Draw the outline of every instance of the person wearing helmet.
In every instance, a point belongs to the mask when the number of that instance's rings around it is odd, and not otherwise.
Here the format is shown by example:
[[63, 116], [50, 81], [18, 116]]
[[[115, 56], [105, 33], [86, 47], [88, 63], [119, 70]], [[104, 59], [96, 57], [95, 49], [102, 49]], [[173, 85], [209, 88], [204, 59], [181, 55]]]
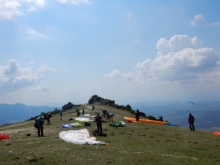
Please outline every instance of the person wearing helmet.
[[34, 126], [35, 126], [35, 127], [38, 131], [37, 132], [39, 138], [40, 136], [43, 137], [44, 136], [43, 129], [44, 120], [44, 116], [40, 116], [36, 118]]

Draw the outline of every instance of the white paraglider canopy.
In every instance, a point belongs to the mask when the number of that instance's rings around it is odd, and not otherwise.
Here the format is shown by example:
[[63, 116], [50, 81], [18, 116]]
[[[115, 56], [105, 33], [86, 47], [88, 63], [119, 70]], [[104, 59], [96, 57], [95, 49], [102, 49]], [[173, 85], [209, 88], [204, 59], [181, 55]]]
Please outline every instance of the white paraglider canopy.
[[81, 145], [84, 144], [88, 144], [92, 145], [97, 144], [101, 144], [103, 145], [107, 143], [99, 141], [98, 140], [97, 142], [95, 137], [90, 137], [89, 131], [86, 129], [82, 129], [78, 130], [75, 130], [63, 131], [59, 133], [59, 137], [63, 140], [67, 142], [68, 142]]

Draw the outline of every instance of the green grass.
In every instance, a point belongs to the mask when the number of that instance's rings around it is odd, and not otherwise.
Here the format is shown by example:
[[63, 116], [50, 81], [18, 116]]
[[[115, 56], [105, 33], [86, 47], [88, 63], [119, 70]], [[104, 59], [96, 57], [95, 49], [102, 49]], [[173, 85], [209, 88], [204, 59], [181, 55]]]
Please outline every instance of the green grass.
[[[95, 145], [78, 145], [65, 142], [59, 138], [59, 132], [70, 130], [62, 128], [62, 124], [72, 123], [76, 121], [67, 121], [71, 117], [75, 118], [69, 114], [69, 111], [74, 111], [75, 109], [63, 112], [63, 120], [60, 120], [59, 114], [55, 115], [51, 118], [51, 125], [44, 125], [44, 131], [45, 137], [37, 137], [36, 130], [34, 127], [34, 121], [29, 121], [12, 125], [0, 126], [0, 132], [8, 134], [11, 138], [8, 140], [0, 140], [0, 165], [17, 165], [21, 164], [44, 165], [86, 165], [113, 164], [122, 165], [126, 164], [133, 165], [149, 164], [162, 165], [211, 165], [220, 164], [220, 137], [216, 137], [212, 133], [199, 130], [192, 132], [186, 128], [152, 124], [140, 123], [126, 123], [126, 127], [110, 127], [108, 123], [103, 123], [103, 132], [107, 134], [107, 137], [97, 137], [97, 140], [109, 143], [109, 146]], [[135, 116], [125, 111], [112, 108], [112, 107], [95, 104], [95, 111], [99, 112], [103, 109], [107, 109], [111, 113], [115, 113], [114, 120], [122, 120], [124, 115], [132, 117]], [[94, 116], [96, 113], [86, 108], [86, 105], [81, 105], [80, 109], [87, 109], [85, 113], [89, 113]], [[87, 128], [92, 136], [91, 131], [96, 129], [96, 123], [92, 123], [92, 125]], [[27, 136], [25, 135], [31, 132], [31, 136]], [[84, 127], [82, 122], [82, 127], [76, 129], [82, 129]]]

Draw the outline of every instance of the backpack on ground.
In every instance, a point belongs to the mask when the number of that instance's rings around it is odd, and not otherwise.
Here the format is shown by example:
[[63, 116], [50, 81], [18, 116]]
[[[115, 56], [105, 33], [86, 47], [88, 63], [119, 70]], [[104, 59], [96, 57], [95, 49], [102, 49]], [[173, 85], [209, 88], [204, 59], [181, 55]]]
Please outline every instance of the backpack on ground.
[[91, 123], [88, 122], [84, 122], [84, 126], [91, 126]]
[[98, 136], [99, 134], [98, 130], [94, 130], [93, 132], [92, 130], [92, 134], [95, 136]]

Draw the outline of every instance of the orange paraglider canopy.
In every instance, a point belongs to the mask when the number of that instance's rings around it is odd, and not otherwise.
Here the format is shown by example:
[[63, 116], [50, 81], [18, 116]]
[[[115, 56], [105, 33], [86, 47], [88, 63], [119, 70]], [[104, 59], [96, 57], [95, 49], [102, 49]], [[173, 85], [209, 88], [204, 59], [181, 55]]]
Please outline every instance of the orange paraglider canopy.
[[220, 136], [220, 131], [217, 131], [213, 133], [215, 136]]
[[1, 134], [0, 132], [0, 140], [5, 139], [9, 139], [9, 136], [5, 134]]
[[154, 120], [146, 119], [139, 119], [139, 121], [135, 121], [137, 120], [135, 118], [127, 117], [125, 115], [124, 119], [125, 121], [135, 123], [137, 122], [138, 124], [138, 122], [143, 123], [148, 123], [157, 124], [166, 125], [168, 122]]

